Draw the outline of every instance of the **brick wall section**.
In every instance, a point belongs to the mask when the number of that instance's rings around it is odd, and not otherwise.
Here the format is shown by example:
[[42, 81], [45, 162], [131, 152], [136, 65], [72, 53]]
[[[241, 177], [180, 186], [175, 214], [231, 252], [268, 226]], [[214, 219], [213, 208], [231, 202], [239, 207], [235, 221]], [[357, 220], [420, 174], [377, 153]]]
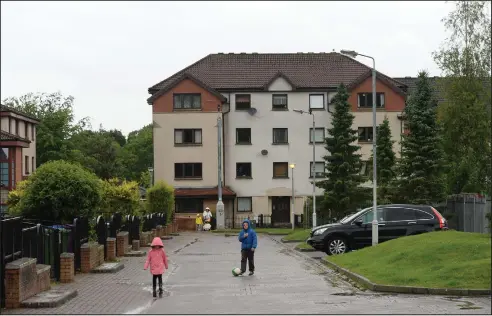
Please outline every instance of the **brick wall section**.
[[120, 232], [117, 234], [116, 245], [116, 256], [119, 257], [124, 257], [125, 253], [126, 254], [128, 247], [128, 240], [129, 236], [128, 232]]
[[107, 251], [106, 256], [106, 260], [109, 261], [115, 261], [116, 259], [116, 238], [107, 238], [106, 243], [107, 243], [106, 250]]
[[157, 230], [156, 229], [152, 229], [151, 231], [152, 235], [152, 239], [156, 237], [157, 237]]
[[5, 304], [7, 308], [16, 308], [20, 307], [20, 303], [26, 299], [36, 294], [38, 290], [37, 281], [36, 258], [22, 258], [7, 264], [5, 268]]
[[62, 253], [60, 256], [60, 282], [63, 283], [69, 283], [74, 281], [74, 254], [72, 253]]
[[50, 279], [51, 272], [51, 267], [52, 266], [48, 265], [37, 264], [36, 266], [37, 278], [37, 293], [39, 293], [50, 289], [51, 287], [51, 277]]
[[156, 233], [155, 237], [162, 237], [163, 235], [163, 227], [160, 225], [159, 224], [156, 228]]
[[132, 240], [132, 250], [135, 251], [139, 251], [140, 249], [140, 240]]
[[98, 251], [99, 245], [96, 243], [86, 243], [81, 246], [81, 272], [84, 273], [88, 273], [93, 269], [99, 265], [99, 255]]
[[186, 231], [192, 231], [196, 230], [196, 225], [195, 218], [177, 218], [177, 223], [181, 229], [181, 230]]
[[105, 254], [104, 251], [104, 245], [99, 245], [98, 248], [98, 266], [104, 263]]
[[140, 247], [147, 247], [147, 244], [151, 242], [152, 236], [152, 232], [142, 232], [140, 236]]

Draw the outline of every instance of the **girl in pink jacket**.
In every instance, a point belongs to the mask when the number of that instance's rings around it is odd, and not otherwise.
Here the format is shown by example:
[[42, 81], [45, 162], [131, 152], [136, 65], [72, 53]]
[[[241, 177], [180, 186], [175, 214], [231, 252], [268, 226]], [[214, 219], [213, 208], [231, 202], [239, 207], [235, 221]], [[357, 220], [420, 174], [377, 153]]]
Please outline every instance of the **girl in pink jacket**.
[[159, 284], [159, 293], [160, 297], [163, 293], [162, 284], [162, 275], [168, 267], [167, 257], [165, 253], [164, 248], [162, 241], [159, 237], [155, 237], [151, 244], [152, 249], [149, 252], [144, 266], [144, 270], [147, 270], [150, 264], [150, 271], [153, 276], [153, 297], [156, 297], [156, 281], [158, 278]]

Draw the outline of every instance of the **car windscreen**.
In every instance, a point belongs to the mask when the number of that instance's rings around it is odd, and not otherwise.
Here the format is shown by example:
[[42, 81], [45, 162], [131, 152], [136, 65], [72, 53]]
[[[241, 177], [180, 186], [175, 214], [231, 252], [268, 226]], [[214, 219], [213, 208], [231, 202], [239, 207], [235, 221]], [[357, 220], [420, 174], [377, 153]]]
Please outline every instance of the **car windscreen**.
[[364, 209], [358, 212], [348, 216], [341, 220], [340, 223], [345, 224], [346, 224], [352, 221], [360, 216], [366, 212], [366, 211], [371, 209], [371, 207]]

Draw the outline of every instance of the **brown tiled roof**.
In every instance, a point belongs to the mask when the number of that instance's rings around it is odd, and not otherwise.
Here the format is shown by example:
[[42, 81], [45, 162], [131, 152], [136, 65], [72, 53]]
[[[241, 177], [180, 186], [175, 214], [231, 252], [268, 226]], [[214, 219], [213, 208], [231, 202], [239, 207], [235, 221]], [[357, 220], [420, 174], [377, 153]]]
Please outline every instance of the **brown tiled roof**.
[[[289, 80], [296, 89], [309, 89], [317, 88], [322, 89], [335, 88], [341, 83], [348, 85], [367, 73], [371, 68], [349, 57], [335, 52], [329, 53], [302, 53], [248, 54], [244, 53], [238, 54], [231, 53], [227, 54], [211, 54], [203, 58], [173, 75], [149, 88], [149, 93], [154, 94], [174, 83], [176, 79], [186, 73], [191, 75], [213, 89], [220, 91], [235, 90], [265, 90], [269, 82], [280, 74]], [[391, 84], [397, 87], [405, 88], [403, 84], [378, 72], [378, 76], [385, 78]]]
[[[437, 76], [433, 77], [429, 77], [429, 81], [431, 85], [433, 92], [433, 96], [439, 103], [445, 101], [445, 95], [443, 91], [443, 84], [446, 79], [445, 77], [440, 77]], [[406, 77], [402, 78], [392, 78], [403, 83], [408, 87], [408, 94], [412, 93], [416, 90], [418, 78], [416, 77]], [[490, 90], [490, 79], [484, 79], [483, 82], [485, 88]]]
[[150, 105], [153, 101], [164, 94], [175, 86], [183, 80], [188, 79], [194, 82], [217, 97], [220, 100], [224, 101], [226, 100], [224, 96], [204, 83], [199, 80], [192, 75], [187, 73], [185, 73], [178, 76], [164, 88], [160, 90], [156, 93], [154, 94], [147, 100]]
[[5, 141], [20, 141], [30, 143], [31, 141], [27, 139], [15, 135], [2, 130], [1, 133], [0, 140]]
[[9, 112], [17, 114], [36, 121], [40, 122], [41, 121], [37, 118], [31, 115], [12, 108], [8, 106], [1, 104], [0, 105], [0, 112]]
[[[175, 188], [174, 193], [176, 197], [193, 196], [217, 196], [218, 194], [218, 187], [215, 187], [211, 188]], [[226, 187], [222, 187], [222, 195], [225, 196], [232, 196], [230, 197], [236, 196], [236, 193], [230, 189]]]
[[[433, 91], [433, 97], [434, 97], [436, 101], [440, 102], [444, 101], [444, 97], [442, 93], [440, 91], [440, 85], [437, 81], [441, 78], [439, 77], [429, 77], [429, 81], [431, 85], [431, 87]], [[415, 91], [417, 87], [417, 83], [418, 79], [417, 77], [405, 77], [401, 78], [392, 78], [394, 79], [405, 84], [408, 88], [407, 93], [409, 95]]]

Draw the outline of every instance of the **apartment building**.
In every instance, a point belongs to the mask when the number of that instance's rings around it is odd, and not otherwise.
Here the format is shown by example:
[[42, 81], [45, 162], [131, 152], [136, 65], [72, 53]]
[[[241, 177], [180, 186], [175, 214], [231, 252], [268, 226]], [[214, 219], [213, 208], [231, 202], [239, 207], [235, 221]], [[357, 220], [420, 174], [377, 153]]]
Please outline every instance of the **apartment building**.
[[[230, 226], [237, 216], [271, 215], [275, 223], [289, 223], [292, 205], [292, 186], [295, 194], [294, 213], [302, 213], [305, 198], [312, 195], [312, 163], [319, 179], [323, 172], [325, 151], [323, 141], [331, 122], [332, 99], [340, 82], [348, 86], [354, 116], [354, 128], [359, 130], [359, 143], [364, 161], [370, 157], [372, 137], [372, 103], [371, 68], [339, 53], [249, 54], [220, 53], [209, 55], [150, 88], [148, 103], [153, 106], [154, 133], [154, 159], [155, 181], [163, 180], [175, 187], [177, 215], [200, 212], [207, 206], [214, 210], [217, 201], [218, 175], [218, 152], [217, 117], [223, 121], [222, 164], [226, 225]], [[377, 79], [378, 124], [388, 117], [395, 141], [399, 141], [403, 126], [400, 119], [405, 103], [406, 85], [378, 72]], [[312, 131], [312, 116], [307, 113], [303, 115], [292, 110], [301, 110], [314, 113], [316, 129]], [[316, 145], [316, 160], [312, 161], [312, 141]], [[323, 194], [318, 188], [316, 194]]]
[[16, 184], [26, 178], [36, 170], [36, 127], [39, 123], [39, 120], [31, 116], [3, 105], [0, 105], [0, 123], [1, 139], [0, 152], [0, 213], [6, 212], [7, 208], [6, 204], [8, 196], [8, 192], [16, 187]]

